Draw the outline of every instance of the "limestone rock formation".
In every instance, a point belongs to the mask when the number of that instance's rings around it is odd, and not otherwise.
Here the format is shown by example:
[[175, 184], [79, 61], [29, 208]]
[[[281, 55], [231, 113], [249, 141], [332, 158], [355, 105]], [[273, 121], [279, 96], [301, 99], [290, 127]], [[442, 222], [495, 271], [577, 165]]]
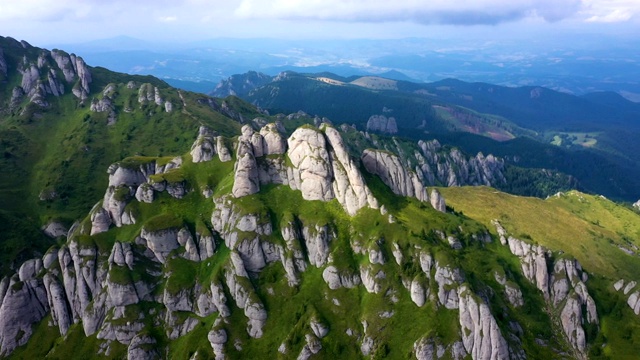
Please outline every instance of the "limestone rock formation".
[[444, 197], [443, 197], [437, 189], [433, 189], [431, 192], [430, 197], [430, 201], [434, 209], [444, 213], [446, 212], [446, 205]]
[[278, 127], [275, 123], [269, 123], [260, 129], [260, 134], [263, 138], [263, 155], [269, 155], [284, 154], [287, 149], [287, 144], [286, 140]]
[[233, 189], [232, 192], [235, 197], [241, 197], [253, 194], [259, 191], [260, 187], [257, 163], [252, 153], [247, 152], [237, 161], [236, 166]]
[[396, 134], [398, 131], [396, 120], [393, 116], [388, 118], [384, 115], [373, 115], [368, 119], [366, 127], [367, 131], [378, 132], [389, 134]]
[[[36, 61], [31, 61], [25, 56], [16, 68], [22, 76], [20, 85], [13, 89], [10, 105], [10, 109], [15, 109], [23, 96], [27, 96], [30, 102], [41, 107], [50, 107], [47, 99], [49, 95], [57, 97], [64, 95], [66, 86], [72, 89], [73, 94], [83, 102], [89, 96], [92, 79], [90, 69], [84, 62], [82, 58], [56, 50], [50, 52], [41, 49]], [[0, 55], [0, 74], [4, 77], [8, 76], [7, 62], [3, 51]], [[57, 78], [60, 73], [64, 75], [64, 80]]]
[[174, 228], [169, 228], [157, 230], [147, 230], [144, 226], [141, 231], [140, 237], [145, 240], [148, 248], [154, 253], [156, 258], [162, 263], [166, 262], [167, 255], [173, 250], [179, 247], [178, 238], [178, 229]]
[[12, 277], [5, 286], [6, 291], [0, 306], [0, 355], [7, 355], [13, 351], [18, 346], [24, 345], [32, 334], [32, 325], [42, 319], [49, 310], [49, 304], [47, 298], [47, 292], [41, 279], [35, 278], [32, 273], [28, 278], [17, 278], [17, 276]]
[[231, 160], [231, 154], [229, 150], [224, 143], [224, 139], [220, 136], [216, 137], [216, 151], [218, 155], [221, 162], [226, 162]]
[[333, 290], [341, 288], [353, 288], [357, 286], [361, 283], [360, 275], [358, 273], [352, 274], [342, 274], [334, 265], [330, 265], [325, 268], [322, 275], [324, 280], [327, 284], [329, 288]]
[[367, 171], [378, 176], [395, 194], [403, 196], [415, 197], [421, 201], [428, 201], [428, 196], [425, 188], [415, 173], [407, 169], [402, 164], [399, 158], [393, 154], [379, 150], [367, 149], [362, 153], [362, 161]]
[[[289, 185], [293, 190], [300, 190], [304, 199], [329, 201], [335, 198], [350, 215], [354, 215], [357, 211], [366, 206], [377, 208], [378, 204], [365, 183], [356, 163], [350, 157], [339, 132], [329, 125], [323, 125], [322, 130], [309, 127], [302, 127], [296, 130], [285, 143], [277, 124], [266, 124], [258, 134], [249, 126], [245, 125], [239, 138], [235, 178], [233, 189], [234, 196], [240, 197], [252, 194], [259, 191], [260, 185], [272, 183]], [[263, 158], [266, 156], [282, 155], [286, 152], [290, 165], [285, 165], [284, 156]], [[259, 168], [256, 158], [262, 158]]]
[[288, 139], [288, 150], [287, 154], [292, 164], [293, 172], [293, 177], [292, 182], [302, 193], [303, 198], [307, 200], [318, 200], [327, 201], [334, 198], [332, 183], [333, 174], [325, 137], [321, 132], [315, 129], [303, 127], [296, 130]]
[[489, 307], [483, 301], [473, 294], [467, 286], [463, 284], [460, 288], [459, 309], [460, 313], [459, 317], [464, 347], [473, 359], [506, 359], [510, 358], [510, 354], [508, 345], [500, 330], [496, 321], [491, 312]]
[[457, 309], [459, 302], [459, 290], [457, 286], [465, 280], [462, 273], [459, 268], [454, 268], [448, 265], [441, 265], [437, 260], [434, 265], [435, 271], [434, 279], [438, 285], [438, 297], [439, 303], [450, 309]]
[[445, 150], [437, 140], [425, 141], [420, 140], [417, 144], [421, 152], [414, 154], [417, 164], [426, 185], [456, 186], [471, 185], [479, 185], [494, 186], [505, 182], [504, 171], [504, 160], [498, 158], [490, 154], [485, 157], [482, 153], [478, 153], [475, 157], [467, 157], [457, 149]]
[[206, 161], [210, 161], [216, 153], [215, 140], [215, 133], [205, 126], [201, 126], [199, 129], [199, 133], [197, 138], [191, 148], [192, 162], [197, 163]]
[[73, 53], [70, 57], [72, 65], [74, 66], [78, 80], [76, 84], [72, 90], [73, 94], [78, 98], [82, 100], [86, 99], [90, 93], [90, 83], [92, 82], [92, 78], [91, 73], [88, 67], [84, 61], [81, 57], [76, 57]]
[[628, 295], [627, 304], [636, 315], [640, 315], [640, 291], [637, 287], [637, 282], [632, 280], [625, 284], [625, 279], [620, 279], [613, 286], [616, 291], [622, 291], [623, 295]]
[[52, 238], [57, 238], [61, 236], [66, 236], [68, 232], [68, 231], [67, 227], [63, 224], [57, 221], [50, 221], [50, 222], [42, 227], [43, 232], [48, 236]]
[[[596, 306], [585, 284], [588, 278], [577, 260], [561, 258], [553, 262], [550, 257], [551, 252], [542, 246], [530, 244], [510, 236], [506, 240], [511, 252], [520, 258], [522, 270], [526, 278], [534, 284], [543, 294], [545, 298], [552, 306], [560, 311], [560, 320], [564, 334], [578, 356], [584, 357], [586, 350], [586, 337], [584, 327], [586, 323], [598, 326], [599, 322]], [[506, 232], [499, 222], [494, 220], [500, 236], [507, 236]], [[551, 274], [548, 269], [552, 269]]]

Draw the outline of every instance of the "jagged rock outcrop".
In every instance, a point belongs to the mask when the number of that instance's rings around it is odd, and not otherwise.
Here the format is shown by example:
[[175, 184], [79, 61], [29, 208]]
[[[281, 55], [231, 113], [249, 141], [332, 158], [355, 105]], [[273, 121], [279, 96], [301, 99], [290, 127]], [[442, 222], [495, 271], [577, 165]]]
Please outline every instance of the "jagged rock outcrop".
[[[526, 278], [530, 281], [541, 291], [548, 302], [560, 312], [559, 316], [563, 331], [566, 338], [576, 352], [577, 356], [584, 357], [587, 349], [586, 338], [584, 327], [586, 323], [598, 326], [599, 322], [596, 306], [593, 299], [589, 294], [585, 283], [588, 277], [576, 259], [559, 258], [554, 263], [551, 259], [551, 252], [542, 246], [530, 244], [509, 235], [505, 240], [511, 252], [520, 258], [522, 270]], [[496, 227], [501, 239], [507, 236], [505, 229], [500, 225], [498, 221], [494, 219], [493, 223]], [[553, 269], [550, 274], [548, 269]]]
[[437, 189], [433, 189], [431, 192], [430, 197], [430, 201], [433, 208], [441, 212], [445, 213], [446, 211], [446, 203], [444, 198]]
[[429, 338], [423, 337], [414, 342], [413, 347], [413, 352], [417, 360], [432, 360], [444, 358], [449, 358], [457, 360], [460, 360], [467, 356], [467, 353], [462, 342], [460, 341], [455, 342], [446, 346], [442, 343], [441, 339], [430, 337]]
[[1, 284], [3, 292], [2, 301], [0, 308], [0, 355], [8, 355], [17, 347], [25, 344], [32, 334], [32, 325], [40, 321], [49, 311], [49, 304], [46, 290], [41, 278], [36, 277], [43, 263], [32, 260], [22, 265], [19, 271], [19, 276], [15, 275], [9, 279], [5, 278]]
[[98, 112], [109, 112], [114, 110], [114, 106], [112, 100], [107, 96], [105, 96], [99, 100], [98, 99], [94, 99], [91, 103], [90, 108], [91, 111]]
[[[98, 100], [99, 99], [94, 98], [91, 103], [90, 108], [91, 111], [100, 113], [101, 112], [107, 112], [108, 114], [107, 125], [113, 125], [117, 121], [117, 117], [113, 101], [110, 96], [105, 94], [102, 98]], [[110, 86], [106, 86], [108, 87], [102, 92], [109, 93]]]
[[157, 176], [174, 172], [182, 165], [182, 157], [176, 157], [167, 162], [160, 163], [154, 158], [133, 159], [119, 163], [112, 164], [107, 171], [109, 175], [109, 185], [102, 201], [95, 205], [90, 214], [92, 226], [91, 235], [107, 231], [112, 224], [118, 227], [125, 225], [135, 224], [136, 220], [134, 212], [127, 208], [128, 203], [133, 199], [139, 202], [152, 203], [155, 197], [155, 192], [167, 191], [173, 198], [181, 199], [186, 193], [185, 182], [178, 177], [178, 181], [172, 178], [168, 180], [163, 176]]
[[322, 345], [318, 338], [312, 334], [305, 334], [305, 344], [302, 350], [298, 356], [296, 360], [308, 360], [313, 355], [318, 353], [322, 349]]
[[333, 192], [338, 201], [345, 209], [349, 214], [353, 215], [360, 209], [366, 206], [373, 208], [378, 208], [378, 203], [366, 184], [362, 175], [359, 171], [355, 162], [350, 158], [345, 144], [342, 138], [336, 129], [326, 125], [324, 128], [326, 138], [331, 149], [329, 153], [334, 177], [333, 186]]
[[267, 263], [280, 260], [280, 248], [271, 246], [265, 238], [272, 234], [272, 228], [268, 214], [260, 213], [246, 213], [240, 207], [236, 206], [231, 197], [224, 197], [214, 199], [215, 208], [211, 218], [213, 229], [224, 239], [226, 247], [236, 250], [243, 261], [243, 268], [245, 267], [250, 271], [258, 271], [264, 267]]
[[[47, 95], [58, 97], [65, 94], [65, 84], [71, 88], [74, 95], [82, 101], [86, 100], [90, 92], [90, 85], [92, 81], [90, 69], [84, 62], [82, 58], [56, 50], [50, 52], [46, 50], [41, 50], [36, 61], [31, 61], [25, 56], [16, 68], [22, 76], [20, 85], [13, 89], [10, 105], [10, 109], [15, 109], [19, 104], [23, 96], [27, 95], [29, 102], [42, 107], [49, 107]], [[0, 58], [0, 73], [4, 76], [8, 75], [7, 63], [4, 54]], [[63, 73], [64, 80], [58, 79], [58, 73]]]
[[293, 175], [291, 183], [298, 189], [301, 190], [303, 198], [307, 200], [317, 200], [328, 201], [334, 198], [332, 183], [333, 175], [325, 137], [321, 132], [315, 129], [306, 127], [297, 129], [288, 139], [288, 150], [287, 154], [292, 163]]
[[197, 163], [206, 161], [210, 161], [216, 153], [215, 140], [215, 133], [205, 126], [201, 126], [199, 129], [199, 133], [197, 138], [191, 148], [192, 162]]
[[457, 149], [445, 150], [437, 140], [425, 141], [419, 140], [418, 145], [420, 151], [413, 154], [420, 172], [419, 176], [423, 179], [426, 185], [456, 186], [471, 185], [477, 186], [479, 185], [494, 186], [505, 182], [504, 171], [504, 160], [496, 157], [490, 154], [485, 157], [482, 153], [478, 153], [475, 157], [467, 157]]
[[379, 132], [389, 134], [396, 134], [398, 131], [396, 120], [393, 116], [388, 118], [384, 115], [372, 115], [368, 120], [366, 126], [366, 131]]
[[515, 283], [511, 281], [508, 281], [505, 274], [496, 273], [494, 273], [494, 277], [498, 283], [504, 287], [504, 293], [508, 302], [515, 307], [519, 307], [524, 305], [524, 300], [519, 286]]
[[143, 335], [137, 334], [131, 341], [127, 349], [127, 360], [151, 360], [160, 359], [161, 357], [156, 347], [157, 341], [152, 337], [147, 335]]
[[156, 258], [163, 264], [166, 260], [167, 256], [170, 252], [179, 247], [178, 238], [178, 233], [179, 229], [173, 227], [164, 229], [154, 230], [147, 230], [144, 226], [141, 231], [140, 237], [145, 240], [148, 248], [154, 253]]
[[216, 360], [226, 358], [224, 352], [224, 344], [227, 342], [228, 338], [226, 331], [223, 326], [223, 321], [221, 321], [221, 318], [218, 318], [214, 324], [212, 330], [208, 334], [208, 339], [210, 343], [214, 353]]
[[473, 359], [491, 360], [489, 359], [510, 359], [510, 354], [509, 347], [499, 328], [497, 323], [490, 310], [489, 306], [471, 292], [467, 285], [460, 286], [459, 309], [459, 317], [464, 347]]
[[459, 302], [459, 292], [458, 285], [464, 281], [464, 277], [460, 269], [447, 265], [440, 264], [437, 260], [434, 264], [435, 271], [434, 279], [438, 286], [438, 292], [437, 294], [439, 303], [449, 309], [457, 309]]
[[399, 158], [395, 155], [388, 152], [378, 150], [368, 149], [362, 153], [362, 161], [367, 171], [378, 176], [395, 194], [403, 196], [414, 197], [421, 201], [428, 201], [428, 196], [424, 186], [415, 173], [407, 169], [402, 164]]
[[257, 163], [255, 158], [252, 153], [247, 152], [237, 161], [236, 166], [234, 181], [232, 192], [235, 197], [241, 197], [253, 194], [260, 190], [260, 186]]
[[526, 278], [534, 284], [539, 289], [543, 292], [545, 298], [549, 299], [549, 276], [547, 268], [547, 250], [541, 246], [537, 245], [533, 245], [512, 237], [508, 237], [507, 241], [510, 251], [521, 259], [521, 264], [522, 270]]
[[263, 141], [263, 155], [269, 155], [284, 154], [287, 149], [287, 143], [285, 138], [282, 134], [282, 129], [280, 129], [278, 125], [274, 123], [269, 123], [260, 129], [260, 134], [264, 140]]
[[138, 102], [141, 104], [145, 104], [149, 102], [151, 102], [155, 100], [155, 89], [152, 84], [146, 83], [142, 83], [144, 84], [141, 84], [138, 90]]
[[325, 268], [322, 275], [324, 280], [327, 284], [329, 288], [333, 290], [341, 288], [353, 288], [361, 284], [360, 274], [356, 273], [352, 274], [345, 273], [341, 273], [334, 265], [330, 265]]
[[90, 93], [90, 84], [92, 81], [91, 73], [88, 67], [82, 58], [71, 54], [70, 59], [76, 73], [78, 80], [76, 84], [72, 90], [73, 94], [78, 98], [83, 101], [88, 98], [88, 96]]
[[329, 227], [328, 225], [316, 225], [314, 226], [305, 226], [302, 230], [302, 232], [308, 255], [309, 263], [314, 266], [321, 267], [325, 265], [328, 259], [329, 253], [329, 242], [336, 236]]
[[226, 146], [224, 142], [224, 139], [220, 136], [219, 135], [216, 139], [216, 151], [218, 154], [219, 158], [221, 162], [226, 162], [231, 160], [232, 159], [231, 154], [229, 150]]
[[[366, 184], [355, 162], [350, 158], [341, 136], [332, 126], [324, 125], [321, 130], [309, 127], [302, 127], [296, 130], [285, 143], [277, 124], [267, 124], [258, 134], [248, 125], [244, 126], [238, 143], [236, 170], [233, 191], [234, 196], [241, 197], [258, 192], [261, 184], [275, 183], [288, 185], [295, 190], [300, 190], [304, 199], [328, 201], [336, 198], [349, 214], [353, 215], [361, 208], [367, 206], [377, 208], [378, 204]], [[285, 151], [291, 165], [285, 165], [284, 157], [264, 158], [259, 168], [255, 158], [262, 158], [266, 155], [283, 155]]]

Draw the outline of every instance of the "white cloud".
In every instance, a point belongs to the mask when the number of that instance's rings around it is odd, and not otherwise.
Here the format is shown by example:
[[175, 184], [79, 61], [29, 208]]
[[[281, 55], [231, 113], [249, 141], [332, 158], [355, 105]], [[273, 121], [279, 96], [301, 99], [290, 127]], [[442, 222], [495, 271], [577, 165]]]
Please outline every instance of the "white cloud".
[[461, 25], [496, 24], [528, 18], [540, 18], [552, 22], [572, 16], [580, 10], [581, 0], [475, 0], [454, 1], [450, 0], [407, 0], [401, 2], [382, 0], [242, 0], [235, 13], [240, 17], [254, 18], [304, 19], [358, 22], [407, 21], [426, 24], [450, 24]]
[[164, 22], [174, 22], [178, 20], [179, 19], [175, 16], [162, 16], [158, 18], [159, 21]]
[[626, 22], [640, 15], [640, 1], [636, 0], [584, 0], [584, 7], [583, 14], [586, 22], [614, 23]]

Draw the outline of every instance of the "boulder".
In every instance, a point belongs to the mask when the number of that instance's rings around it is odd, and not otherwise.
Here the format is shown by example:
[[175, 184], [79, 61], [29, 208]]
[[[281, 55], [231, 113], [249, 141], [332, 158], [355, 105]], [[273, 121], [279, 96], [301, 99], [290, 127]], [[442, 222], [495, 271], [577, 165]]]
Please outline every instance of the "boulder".
[[57, 238], [61, 236], [66, 236], [68, 232], [68, 231], [67, 227], [63, 224], [57, 221], [52, 220], [45, 225], [44, 225], [42, 229], [45, 234], [51, 238]]

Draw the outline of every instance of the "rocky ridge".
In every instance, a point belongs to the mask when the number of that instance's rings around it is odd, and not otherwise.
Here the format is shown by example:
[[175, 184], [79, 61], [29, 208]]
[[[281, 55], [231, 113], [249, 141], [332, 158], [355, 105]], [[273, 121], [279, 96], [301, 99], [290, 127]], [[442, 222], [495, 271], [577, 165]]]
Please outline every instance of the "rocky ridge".
[[268, 83], [272, 81], [273, 77], [265, 74], [253, 71], [243, 74], [233, 75], [227, 79], [221, 81], [211, 93], [212, 96], [221, 97], [226, 97], [232, 95], [242, 96], [250, 92], [250, 91]]
[[366, 132], [378, 132], [388, 134], [396, 134], [398, 131], [397, 124], [395, 118], [391, 117], [388, 118], [384, 115], [372, 115], [368, 120], [366, 126]]
[[[17, 70], [21, 75], [20, 85], [15, 87], [12, 92], [12, 97], [9, 103], [12, 109], [16, 108], [23, 98], [27, 98], [28, 102], [43, 108], [50, 107], [46, 99], [50, 95], [58, 97], [70, 92], [82, 102], [87, 99], [91, 91], [90, 86], [92, 82], [92, 77], [90, 69], [81, 57], [58, 50], [49, 51], [38, 48], [39, 54], [36, 60], [30, 60], [25, 56], [17, 65]], [[8, 71], [12, 70], [2, 54], [0, 54], [0, 72], [7, 76]], [[10, 46], [20, 46], [26, 49], [36, 49], [25, 43], [20, 43], [7, 37], [7, 40], [15, 42]]]
[[371, 148], [397, 155], [399, 164], [416, 174], [421, 183], [425, 186], [490, 186], [497, 187], [506, 183], [505, 172], [505, 161], [490, 154], [486, 156], [481, 153], [471, 156], [466, 155], [456, 148], [449, 148], [441, 145], [438, 140], [425, 141], [421, 140], [416, 143], [409, 143], [393, 138], [389, 141], [367, 133], [362, 133]]
[[598, 315], [595, 302], [589, 293], [585, 284], [589, 278], [577, 260], [564, 258], [553, 260], [552, 252], [542, 246], [530, 244], [514, 237], [510, 236], [498, 221], [494, 220], [501, 244], [508, 246], [512, 254], [516, 255], [520, 260], [524, 276], [541, 291], [550, 306], [555, 310], [566, 338], [575, 351], [577, 357], [586, 358], [586, 337], [584, 328], [586, 324], [599, 325]]
[[[499, 357], [506, 351], [515, 352], [497, 327], [483, 328], [484, 321], [496, 323], [486, 305], [474, 297], [461, 269], [416, 246], [409, 248], [395, 246], [392, 262], [381, 241], [373, 242], [357, 236], [351, 242], [351, 250], [369, 260], [354, 271], [339, 265], [331, 251], [339, 235], [332, 223], [314, 222], [296, 216], [283, 219], [274, 234], [271, 215], [265, 211], [247, 211], [237, 202], [249, 194], [240, 195], [235, 184], [241, 182], [243, 159], [263, 158], [284, 163], [283, 155], [292, 163], [283, 168], [256, 167], [257, 184], [286, 179], [281, 183], [300, 190], [303, 198], [325, 201], [337, 199], [348, 215], [366, 207], [377, 208], [377, 202], [368, 190], [354, 160], [348, 155], [338, 131], [325, 124], [321, 130], [305, 127], [297, 130], [285, 141], [276, 124], [268, 124], [259, 133], [245, 126], [237, 142], [234, 186], [230, 194], [214, 198], [210, 229], [192, 230], [182, 222], [170, 218], [144, 222], [138, 234], [130, 242], [116, 241], [108, 249], [86, 240], [114, 228], [133, 226], [139, 221], [128, 205], [133, 201], [154, 203], [157, 192], [166, 191], [179, 202], [189, 185], [181, 181], [183, 192], [177, 192], [168, 175], [181, 170], [183, 158], [131, 158], [109, 167], [109, 185], [101, 202], [97, 203], [86, 221], [76, 224], [69, 232], [66, 244], [49, 250], [44, 257], [25, 262], [16, 274], [0, 281], [0, 349], [5, 356], [28, 340], [32, 326], [49, 313], [62, 336], [66, 334], [73, 323], [81, 323], [85, 336], [95, 336], [104, 342], [100, 351], [108, 357], [113, 341], [127, 346], [129, 356], [158, 356], [157, 352], [142, 350], [159, 340], [144, 334], [148, 318], [155, 324], [163, 324], [168, 340], [186, 336], [195, 328], [198, 317], [220, 314], [208, 335], [211, 351], [222, 358], [228, 349], [228, 319], [234, 306], [241, 309], [246, 320], [246, 333], [251, 338], [262, 338], [268, 317], [264, 301], [251, 280], [272, 263], [280, 263], [290, 288], [300, 286], [302, 274], [312, 267], [319, 268], [329, 291], [362, 286], [369, 294], [395, 293], [388, 271], [409, 261], [420, 264], [420, 275], [402, 278], [402, 283], [417, 307], [425, 307], [429, 303], [459, 312], [461, 330], [457, 344], [445, 348], [450, 354]], [[194, 263], [208, 262], [219, 254], [220, 245], [215, 238], [221, 239], [230, 253], [222, 260], [218, 276], [206, 281], [196, 278], [190, 287], [175, 287], [168, 266], [183, 261]], [[320, 339], [332, 331], [316, 318], [309, 324], [311, 330], [299, 355], [303, 359], [322, 350]], [[193, 148], [199, 161], [210, 161], [213, 147], [211, 131], [201, 128]], [[366, 324], [362, 327], [361, 350], [364, 355], [373, 353], [378, 341]], [[142, 302], [157, 304], [152, 312], [145, 312], [138, 318], [131, 316]], [[451, 243], [453, 237], [439, 231], [443, 244]], [[394, 317], [393, 311], [379, 313], [382, 319]], [[464, 247], [460, 241], [454, 240], [458, 250]], [[483, 324], [474, 321], [480, 313]], [[309, 181], [314, 187], [304, 187]]]
[[[354, 215], [357, 211], [366, 206], [378, 208], [377, 202], [366, 185], [355, 163], [351, 158], [338, 131], [328, 124], [323, 124], [320, 129], [309, 127], [302, 127], [293, 132], [289, 138], [285, 141], [276, 124], [269, 124], [262, 128], [260, 132], [255, 132], [250, 126], [245, 125], [238, 140], [237, 154], [238, 158], [235, 169], [234, 186], [232, 192], [235, 197], [247, 196], [258, 192], [263, 184], [281, 184], [288, 185], [294, 190], [300, 190], [304, 199], [328, 201], [336, 199], [350, 215]], [[285, 158], [290, 162], [290, 166], [285, 165]]]

